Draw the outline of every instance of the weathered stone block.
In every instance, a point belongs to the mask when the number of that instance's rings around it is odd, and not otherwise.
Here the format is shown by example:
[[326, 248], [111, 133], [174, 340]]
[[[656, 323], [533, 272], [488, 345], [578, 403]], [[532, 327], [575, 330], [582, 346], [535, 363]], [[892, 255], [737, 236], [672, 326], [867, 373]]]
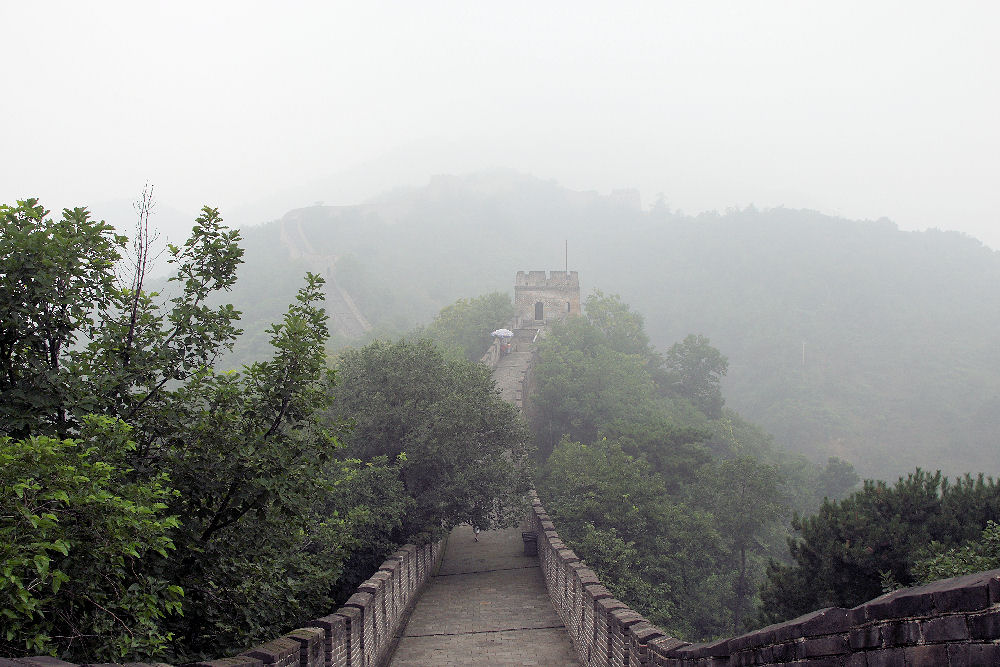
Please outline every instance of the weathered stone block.
[[768, 628], [774, 632], [775, 641], [786, 641], [794, 638], [807, 637], [830, 634], [847, 631], [850, 626], [847, 610], [839, 608], [825, 608], [804, 615], [783, 623], [774, 625]]
[[969, 633], [964, 615], [952, 615], [925, 620], [921, 623], [921, 627], [924, 641], [930, 643], [964, 640], [969, 638]]
[[597, 600], [614, 597], [613, 596], [610, 591], [605, 587], [599, 583], [595, 584], [583, 584], [583, 587], [586, 592], [592, 599]]
[[904, 656], [906, 667], [940, 667], [949, 664], [947, 646], [942, 644], [937, 645], [930, 645], [912, 646], [904, 648]]
[[565, 548], [557, 550], [557, 554], [560, 560], [564, 563], [569, 563], [576, 562], [580, 561], [579, 557], [571, 549]]
[[881, 625], [874, 624], [853, 628], [851, 629], [848, 635], [849, 646], [855, 650], [868, 649], [882, 646], [883, 641]]
[[844, 667], [867, 667], [868, 663], [864, 652], [855, 652], [848, 656], [848, 657], [844, 664]]
[[824, 637], [815, 637], [807, 639], [801, 644], [797, 653], [797, 657], [810, 658], [825, 656], [843, 655], [850, 651], [846, 634], [838, 634]]
[[326, 635], [322, 629], [313, 627], [304, 627], [289, 632], [286, 636], [300, 643], [299, 660], [300, 667], [322, 667], [326, 661]]
[[950, 663], [954, 667], [962, 665], [974, 666], [983, 665], [1000, 665], [1000, 645], [994, 644], [954, 644], [948, 646]]
[[370, 606], [374, 597], [370, 592], [355, 592], [344, 604], [345, 607], [354, 607], [360, 609], [364, 609]]
[[903, 650], [898, 648], [888, 648], [865, 653], [868, 667], [905, 667]]
[[782, 642], [772, 646], [772, 652], [775, 662], [790, 662], [796, 659], [796, 649], [795, 642]]
[[918, 621], [896, 621], [882, 624], [882, 634], [884, 646], [891, 647], [910, 645], [920, 642], [920, 630]]
[[969, 629], [971, 638], [975, 639], [992, 640], [1000, 639], [1000, 609], [983, 614], [971, 615], [967, 617], [967, 626]]
[[587, 587], [596, 585], [600, 585], [600, 580], [594, 571], [581, 562], [580, 563], [576, 570], [580, 583], [581, 587]]
[[934, 610], [933, 596], [926, 593], [919, 588], [911, 588], [892, 592], [862, 605], [865, 609], [868, 620], [876, 620], [906, 618], [930, 615]]
[[661, 636], [650, 640], [649, 645], [650, 651], [658, 656], [667, 657], [678, 649], [692, 645], [685, 641], [668, 636]]

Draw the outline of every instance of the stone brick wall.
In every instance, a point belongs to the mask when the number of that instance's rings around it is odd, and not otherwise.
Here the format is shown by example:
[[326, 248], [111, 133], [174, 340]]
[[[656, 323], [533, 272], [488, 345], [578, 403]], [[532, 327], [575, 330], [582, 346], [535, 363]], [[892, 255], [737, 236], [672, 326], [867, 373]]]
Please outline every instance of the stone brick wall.
[[553, 271], [549, 272], [543, 271], [518, 271], [515, 277], [514, 304], [518, 326], [527, 326], [536, 321], [535, 303], [543, 303], [543, 320], [551, 321], [582, 314], [579, 277], [577, 272]]
[[[193, 667], [378, 667], [386, 663], [396, 635], [424, 585], [443, 554], [443, 541], [418, 547], [408, 544], [390, 556], [368, 580], [361, 584], [344, 606], [327, 616], [304, 623], [302, 627], [236, 656], [189, 664]], [[44, 656], [11, 660], [0, 658], [0, 667], [78, 667], [72, 663]], [[130, 663], [128, 667], [145, 667], [145, 663]], [[171, 667], [151, 664], [148, 667]]]
[[588, 667], [731, 667], [781, 665], [848, 667], [892, 667], [929, 666], [940, 667], [1000, 665], [1000, 570], [979, 573], [892, 592], [851, 609], [828, 608], [739, 636], [704, 644], [693, 644], [672, 638], [618, 600], [600, 582], [597, 576], [563, 543], [537, 496], [531, 491], [532, 510], [529, 519], [538, 536], [538, 556], [552, 603], [562, 618], [582, 664]]

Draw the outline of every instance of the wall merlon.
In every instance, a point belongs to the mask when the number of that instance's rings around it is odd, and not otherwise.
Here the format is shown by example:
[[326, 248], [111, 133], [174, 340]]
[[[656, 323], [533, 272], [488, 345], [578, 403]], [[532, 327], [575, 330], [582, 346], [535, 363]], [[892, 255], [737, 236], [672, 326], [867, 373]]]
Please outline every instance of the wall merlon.
[[595, 601], [609, 598], [613, 598], [613, 594], [608, 589], [598, 582], [597, 584], [590, 584], [584, 585], [583, 589], [586, 595], [588, 595]]
[[356, 592], [344, 603], [344, 607], [353, 607], [362, 610], [370, 606], [374, 597], [371, 593], [365, 592]]
[[394, 571], [398, 569], [402, 562], [403, 558], [402, 556], [390, 555], [379, 567], [379, 571]]
[[557, 551], [559, 558], [565, 563], [569, 563], [576, 562], [580, 560], [578, 556], [570, 548], [564, 548]]
[[595, 572], [580, 562], [580, 566], [577, 570], [577, 574], [582, 587], [600, 586], [600, 582], [599, 578]]

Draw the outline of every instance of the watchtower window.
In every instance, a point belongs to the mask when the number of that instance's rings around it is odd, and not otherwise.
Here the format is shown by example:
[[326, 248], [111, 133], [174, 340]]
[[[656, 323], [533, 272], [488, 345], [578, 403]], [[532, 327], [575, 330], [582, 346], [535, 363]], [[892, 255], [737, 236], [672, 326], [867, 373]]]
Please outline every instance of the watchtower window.
[[536, 302], [535, 307], [535, 320], [543, 320], [543, 309], [544, 307], [542, 302]]

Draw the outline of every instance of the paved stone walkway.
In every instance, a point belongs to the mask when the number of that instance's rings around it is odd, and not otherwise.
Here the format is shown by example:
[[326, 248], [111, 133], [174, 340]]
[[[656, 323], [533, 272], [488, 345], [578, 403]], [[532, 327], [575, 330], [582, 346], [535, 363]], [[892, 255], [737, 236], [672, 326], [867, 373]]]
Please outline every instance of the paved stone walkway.
[[478, 665], [485, 667], [539, 665], [547, 667], [580, 667], [563, 623], [550, 604], [537, 557], [524, 557], [520, 529], [484, 532], [477, 543], [470, 526], [459, 526], [451, 533], [440, 569], [424, 590], [403, 632], [391, 663], [392, 667]]
[[538, 329], [516, 329], [513, 341], [516, 351], [501, 357], [493, 371], [493, 377], [503, 399], [521, 408], [522, 404], [521, 388], [524, 376], [531, 362], [533, 346], [532, 340]]

